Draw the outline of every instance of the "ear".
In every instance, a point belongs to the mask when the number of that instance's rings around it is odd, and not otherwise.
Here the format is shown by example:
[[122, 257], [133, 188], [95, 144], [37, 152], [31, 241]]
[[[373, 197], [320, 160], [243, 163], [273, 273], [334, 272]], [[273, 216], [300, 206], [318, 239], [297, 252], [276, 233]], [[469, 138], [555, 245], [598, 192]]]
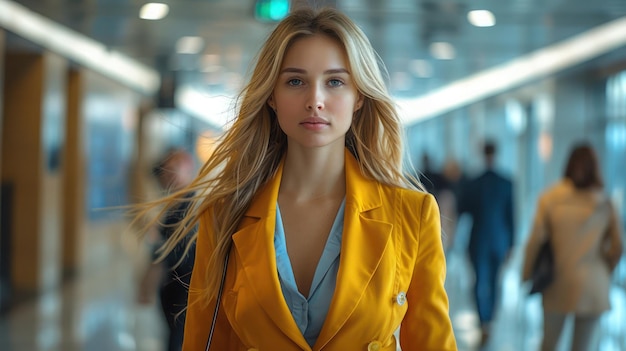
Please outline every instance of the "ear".
[[363, 106], [364, 100], [364, 96], [361, 94], [360, 93], [356, 102], [354, 111], [356, 112], [357, 111]]
[[267, 103], [273, 110], [277, 110], [276, 109], [275, 103], [273, 99], [273, 95], [272, 95], [268, 98]]

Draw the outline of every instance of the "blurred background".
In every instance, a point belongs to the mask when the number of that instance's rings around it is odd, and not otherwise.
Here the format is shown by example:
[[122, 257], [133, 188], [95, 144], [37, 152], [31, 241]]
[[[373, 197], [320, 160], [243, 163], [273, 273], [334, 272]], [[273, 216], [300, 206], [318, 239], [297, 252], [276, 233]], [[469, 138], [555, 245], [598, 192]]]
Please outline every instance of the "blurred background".
[[[399, 106], [406, 129], [410, 161], [420, 170], [429, 169], [455, 177], [470, 177], [482, 171], [481, 147], [487, 137], [498, 143], [497, 167], [514, 182], [516, 227], [514, 253], [501, 275], [500, 296], [491, 350], [535, 350], [541, 338], [541, 299], [520, 282], [521, 258], [539, 193], [561, 178], [571, 144], [583, 140], [591, 142], [599, 154], [606, 192], [616, 204], [622, 225], [626, 227], [626, 0], [309, 0], [163, 0], [157, 4], [136, 0], [0, 0], [0, 170], [2, 175], [0, 232], [0, 351], [79, 350], [164, 350], [164, 325], [156, 306], [136, 303], [138, 279], [150, 260], [146, 242], [137, 238], [119, 206], [155, 198], [160, 192], [149, 172], [154, 161], [167, 149], [178, 146], [194, 154], [199, 164], [210, 156], [213, 139], [228, 126], [236, 93], [246, 81], [255, 56], [266, 36], [289, 10], [302, 5], [333, 6], [347, 13], [365, 31], [388, 70], [388, 85]], [[447, 288], [450, 298], [451, 314], [460, 350], [477, 350], [480, 339], [466, 255], [469, 221], [461, 216], [449, 227]], [[610, 294], [612, 309], [602, 319], [600, 351], [626, 351], [626, 265], [623, 258], [616, 271]]]

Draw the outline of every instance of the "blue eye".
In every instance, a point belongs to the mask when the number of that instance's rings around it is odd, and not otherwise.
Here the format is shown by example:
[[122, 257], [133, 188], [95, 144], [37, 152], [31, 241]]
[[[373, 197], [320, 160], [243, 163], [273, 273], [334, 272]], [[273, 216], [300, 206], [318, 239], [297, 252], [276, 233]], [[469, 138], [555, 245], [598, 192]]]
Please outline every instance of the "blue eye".
[[298, 86], [303, 84], [303, 81], [299, 79], [295, 78], [294, 78], [287, 81], [287, 84], [291, 86]]
[[332, 79], [327, 83], [332, 87], [338, 87], [343, 85], [344, 84], [342, 80], [338, 79]]

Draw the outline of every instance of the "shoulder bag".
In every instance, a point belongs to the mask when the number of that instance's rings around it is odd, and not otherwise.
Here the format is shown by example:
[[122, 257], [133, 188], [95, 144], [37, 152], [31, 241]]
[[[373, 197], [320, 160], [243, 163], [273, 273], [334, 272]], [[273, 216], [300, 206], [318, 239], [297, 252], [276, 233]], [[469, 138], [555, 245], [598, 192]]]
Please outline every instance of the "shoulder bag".
[[547, 237], [544, 243], [540, 247], [534, 262], [532, 272], [531, 281], [532, 285], [529, 294], [541, 293], [554, 281], [554, 254], [550, 239], [551, 233], [551, 226], [548, 224]]
[[554, 256], [549, 237], [541, 246], [534, 263], [532, 272], [531, 281], [532, 285], [531, 286], [530, 294], [541, 293], [551, 284], [554, 279]]

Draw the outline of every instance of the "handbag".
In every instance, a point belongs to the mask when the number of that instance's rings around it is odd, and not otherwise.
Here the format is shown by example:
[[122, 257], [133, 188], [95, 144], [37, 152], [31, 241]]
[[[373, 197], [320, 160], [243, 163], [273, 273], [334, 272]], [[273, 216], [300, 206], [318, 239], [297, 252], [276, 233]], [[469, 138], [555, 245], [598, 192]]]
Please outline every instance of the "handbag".
[[548, 238], [541, 246], [533, 265], [531, 280], [532, 285], [529, 294], [541, 293], [554, 281], [554, 256], [551, 244]]

